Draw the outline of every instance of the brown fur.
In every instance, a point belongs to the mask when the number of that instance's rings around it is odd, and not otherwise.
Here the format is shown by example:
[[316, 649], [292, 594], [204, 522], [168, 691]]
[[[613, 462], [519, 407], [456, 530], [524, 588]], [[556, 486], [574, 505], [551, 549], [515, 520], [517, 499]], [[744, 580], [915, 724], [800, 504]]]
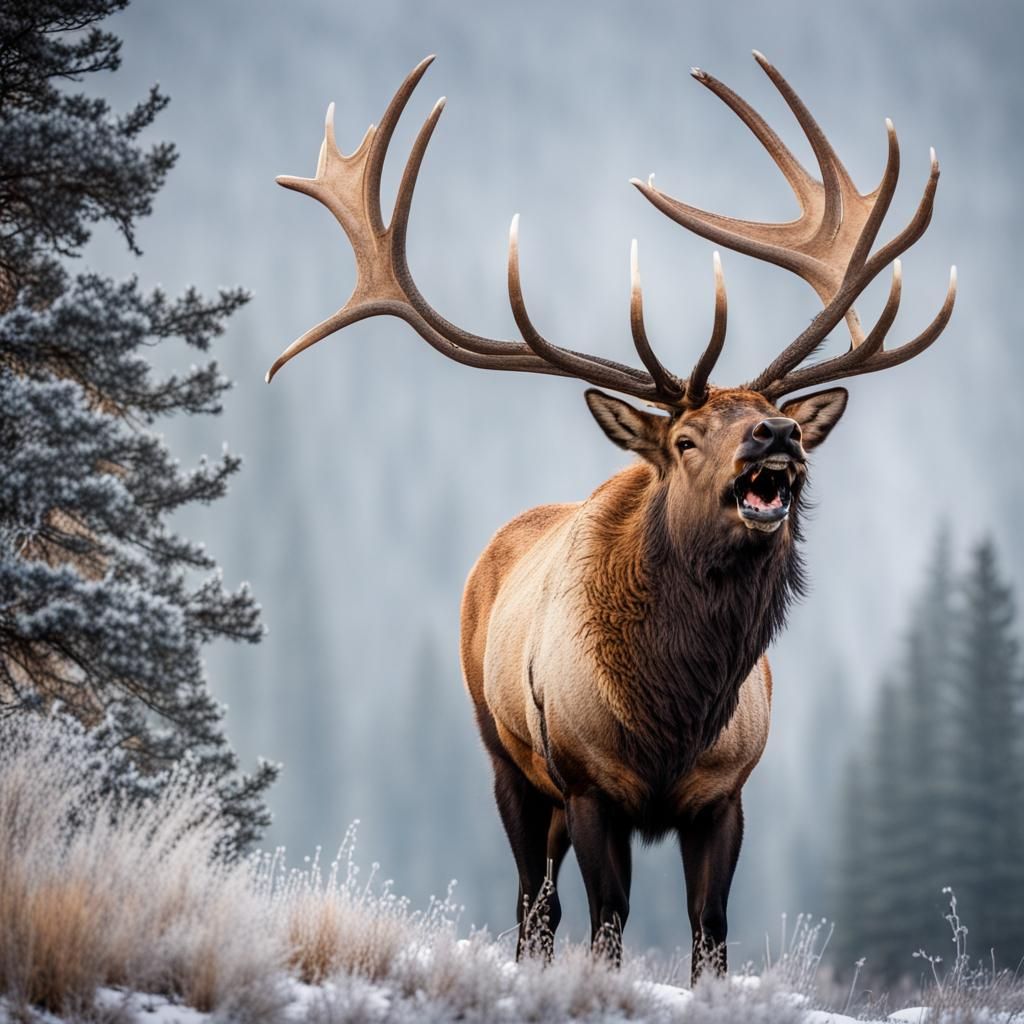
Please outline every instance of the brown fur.
[[[781, 611], [769, 602], [764, 621], [742, 623], [748, 638], [725, 663], [708, 651], [688, 676], [683, 667], [685, 645], [698, 646], [703, 630], [682, 620], [705, 615], [706, 645], [719, 648], [736, 598], [728, 586], [751, 562], [761, 569], [757, 579], [778, 590], [782, 605], [799, 582], [792, 544], [785, 544], [782, 555], [766, 560], [758, 542], [731, 563], [683, 563], [675, 550], [664, 550], [664, 484], [648, 465], [638, 462], [607, 481], [584, 503], [533, 508], [500, 529], [469, 575], [462, 605], [462, 650], [464, 677], [479, 719], [490, 724], [504, 751], [539, 789], [560, 801], [562, 793], [547, 767], [548, 753], [531, 740], [528, 727], [496, 716], [484, 697], [484, 663], [491, 609], [515, 566], [558, 528], [571, 533], [578, 569], [572, 588], [582, 595], [584, 612], [577, 633], [564, 642], [579, 645], [593, 659], [595, 701], [608, 711], [602, 746], [615, 755], [599, 775], [616, 776], [615, 793], [633, 811], [642, 830], [660, 831], [685, 810], [694, 811], [719, 792], [707, 775], [712, 767], [741, 786], [761, 755], [767, 733], [771, 680], [766, 658], [755, 665], [781, 619]], [[594, 756], [573, 751], [571, 731], [559, 731], [559, 709], [551, 709], [548, 740], [573, 787], [583, 788], [596, 781], [585, 767]], [[746, 698], [751, 707], [740, 729], [716, 750], [710, 750], [737, 708], [743, 681], [750, 675]], [[766, 603], [763, 587], [746, 584], [760, 605]], [[680, 682], [694, 682], [693, 697]], [[685, 808], [669, 794], [685, 795]]]
[[[773, 684], [765, 652], [804, 583], [798, 554], [800, 498], [806, 474], [801, 432], [809, 449], [825, 438], [845, 407], [845, 392], [825, 392], [777, 409], [761, 395], [741, 389], [713, 390], [703, 407], [657, 416], [592, 390], [587, 404], [610, 439], [643, 459], [604, 482], [584, 503], [539, 506], [501, 528], [469, 574], [462, 605], [462, 666], [483, 740], [493, 762], [497, 803], [520, 871], [519, 906], [539, 897], [548, 862], [556, 873], [570, 837], [586, 882], [595, 943], [608, 927], [619, 935], [628, 910], [631, 834], [651, 840], [675, 829], [682, 847], [695, 949], [719, 949], [725, 938], [725, 904], [744, 829], [739, 795], [766, 744]], [[791, 497], [787, 519], [761, 531], [737, 510], [736, 477], [768, 456], [789, 458]], [[555, 892], [548, 908], [553, 931], [560, 912]], [[520, 953], [527, 938], [521, 926]]]

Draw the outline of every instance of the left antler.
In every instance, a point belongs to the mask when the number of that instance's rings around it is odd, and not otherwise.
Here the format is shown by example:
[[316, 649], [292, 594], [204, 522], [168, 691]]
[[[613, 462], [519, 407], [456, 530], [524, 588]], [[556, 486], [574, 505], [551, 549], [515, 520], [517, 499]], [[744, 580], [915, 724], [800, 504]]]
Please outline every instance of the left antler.
[[[413, 193], [422, 158], [445, 102], [439, 100], [418, 134], [400, 182], [391, 223], [385, 227], [380, 204], [380, 179], [386, 151], [401, 112], [433, 58], [429, 56], [411, 72], [391, 101], [378, 127], [370, 127], [358, 149], [348, 157], [339, 151], [334, 139], [333, 104], [329, 107], [316, 175], [312, 179], [282, 176], [277, 183], [316, 198], [332, 212], [348, 236], [356, 260], [357, 280], [353, 293], [341, 309], [292, 343], [276, 360], [267, 375], [268, 382], [287, 361], [316, 342], [360, 319], [387, 314], [406, 320], [432, 347], [458, 362], [482, 368], [553, 374], [574, 377], [655, 403], [674, 406], [686, 401], [687, 383], [665, 370], [652, 351], [643, 328], [642, 304], [634, 243], [631, 319], [636, 346], [647, 371], [552, 344], [535, 329], [527, 313], [521, 287], [518, 260], [518, 217], [513, 220], [510, 238], [508, 280], [513, 314], [524, 341], [491, 339], [470, 333], [451, 323], [429, 305], [414, 283], [406, 259], [406, 234]], [[701, 391], [724, 334], [725, 296], [720, 267], [716, 257], [716, 327], [697, 374]]]
[[[953, 268], [945, 301], [932, 323], [919, 336], [892, 351], [883, 351], [883, 342], [897, 312], [901, 290], [901, 269], [897, 257], [917, 241], [929, 225], [939, 174], [938, 163], [932, 150], [930, 175], [916, 213], [902, 231], [873, 255], [869, 255], [896, 188], [900, 159], [898, 143], [892, 123], [887, 120], [888, 161], [877, 189], [861, 195], [814, 118], [783, 76], [756, 50], [753, 56], [775, 85], [804, 130], [821, 171], [821, 182], [808, 173], [762, 117], [730, 88], [700, 69], [693, 69], [693, 76], [723, 100], [753, 132], [782, 172], [800, 204], [801, 216], [790, 223], [762, 223], [730, 218], [689, 206], [657, 190], [652, 183], [633, 179], [633, 184], [662, 212], [685, 227], [717, 243], [791, 270], [812, 285], [824, 303], [824, 309], [764, 372], [746, 386], [774, 399], [799, 388], [894, 366], [925, 350], [940, 334], [951, 316], [956, 291], [956, 274]], [[875, 327], [865, 336], [853, 303], [886, 265], [895, 264], [889, 298]], [[797, 370], [844, 316], [851, 334], [851, 349], [843, 355]]]

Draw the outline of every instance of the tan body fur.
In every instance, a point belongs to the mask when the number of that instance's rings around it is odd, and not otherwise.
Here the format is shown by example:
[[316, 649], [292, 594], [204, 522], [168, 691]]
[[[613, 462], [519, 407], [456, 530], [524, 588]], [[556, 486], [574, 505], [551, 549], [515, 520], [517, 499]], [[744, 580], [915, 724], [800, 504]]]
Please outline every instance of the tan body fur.
[[[498, 531], [469, 574], [463, 599], [461, 656], [464, 678], [478, 716], [493, 719], [502, 747], [533, 785], [557, 802], [562, 800], [560, 788], [550, 776], [546, 749], [574, 759], [581, 777], [575, 783], [593, 785], [636, 814], [651, 795], [644, 781], [620, 760], [617, 729], [635, 727], [634, 703], [643, 694], [630, 694], [631, 679], [617, 677], [602, 649], [617, 644], [614, 623], [597, 633], [585, 599], [623, 556], [591, 524], [604, 521], [625, 496], [643, 491], [651, 471], [640, 463], [613, 477], [583, 503], [541, 506], [522, 514]], [[712, 747], [701, 754], [694, 767], [674, 781], [666, 812], [681, 819], [728, 795], [738, 793], [763, 752], [768, 734], [772, 682], [767, 657], [761, 657], [743, 684], [735, 713]], [[627, 595], [622, 596], [623, 614], [629, 615]]]

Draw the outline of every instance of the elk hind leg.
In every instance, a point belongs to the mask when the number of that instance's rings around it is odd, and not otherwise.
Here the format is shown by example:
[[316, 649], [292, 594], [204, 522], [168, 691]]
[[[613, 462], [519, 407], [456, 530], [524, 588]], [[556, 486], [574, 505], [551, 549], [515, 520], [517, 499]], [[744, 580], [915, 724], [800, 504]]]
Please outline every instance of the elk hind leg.
[[695, 983], [705, 968], [709, 967], [719, 976], [727, 972], [727, 902], [743, 836], [743, 817], [741, 799], [738, 793], [703, 809], [678, 829], [686, 882], [688, 909], [693, 938], [693, 949], [691, 965], [691, 985]]
[[517, 960], [527, 954], [538, 953], [550, 960], [553, 950], [554, 933], [561, 918], [561, 909], [553, 875], [548, 879], [548, 844], [554, 808], [550, 800], [532, 785], [523, 773], [505, 756], [493, 755], [494, 788], [497, 805], [515, 860], [519, 878], [516, 914], [518, 926]]

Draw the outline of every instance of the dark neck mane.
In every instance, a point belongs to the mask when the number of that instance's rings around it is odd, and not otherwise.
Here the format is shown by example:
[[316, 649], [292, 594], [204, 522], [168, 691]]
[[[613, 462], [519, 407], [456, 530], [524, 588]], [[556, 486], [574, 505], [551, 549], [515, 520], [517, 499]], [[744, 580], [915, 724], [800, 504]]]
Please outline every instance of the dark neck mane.
[[716, 525], [694, 527], [688, 535], [670, 536], [667, 526], [666, 488], [653, 474], [622, 473], [614, 500], [599, 503], [588, 525], [590, 560], [585, 588], [589, 618], [585, 632], [603, 678], [600, 682], [620, 722], [622, 743], [630, 762], [655, 786], [677, 779], [712, 745], [735, 711], [741, 684], [782, 627], [790, 604], [803, 591], [803, 577], [795, 540], [799, 533], [792, 521], [787, 537], [753, 535], [739, 539]]

